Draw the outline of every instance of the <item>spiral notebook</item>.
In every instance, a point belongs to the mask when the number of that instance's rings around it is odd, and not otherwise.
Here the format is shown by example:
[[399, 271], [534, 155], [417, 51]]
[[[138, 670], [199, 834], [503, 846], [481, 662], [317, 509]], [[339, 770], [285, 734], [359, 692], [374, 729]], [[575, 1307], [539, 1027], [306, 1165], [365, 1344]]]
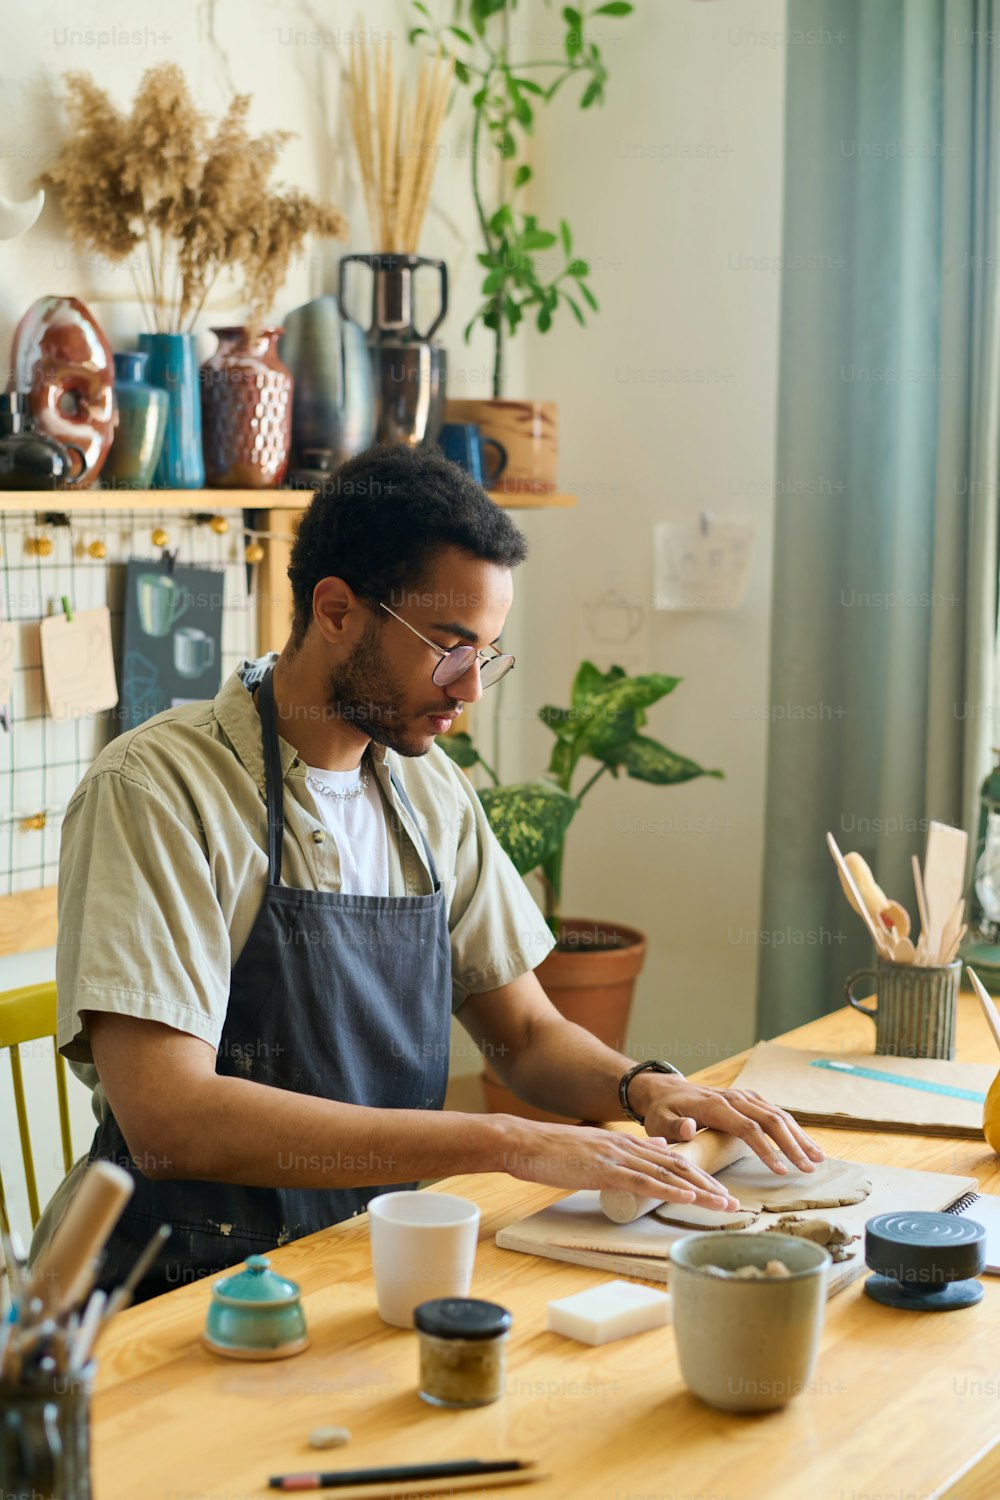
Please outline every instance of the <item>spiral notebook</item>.
[[962, 1216], [981, 1224], [986, 1231], [987, 1274], [1000, 1275], [1000, 1196], [970, 1192], [946, 1209], [947, 1213]]

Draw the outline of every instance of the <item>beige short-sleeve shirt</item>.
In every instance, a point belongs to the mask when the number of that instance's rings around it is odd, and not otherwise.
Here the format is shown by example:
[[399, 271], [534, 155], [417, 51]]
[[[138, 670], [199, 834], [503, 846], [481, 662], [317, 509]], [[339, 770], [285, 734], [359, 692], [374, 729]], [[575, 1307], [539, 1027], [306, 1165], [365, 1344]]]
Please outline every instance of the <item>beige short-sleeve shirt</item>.
[[[94, 1091], [98, 1117], [105, 1106], [92, 1062], [84, 1011], [113, 1011], [159, 1021], [218, 1046], [227, 1009], [230, 977], [261, 904], [267, 881], [265, 780], [259, 718], [250, 693], [274, 655], [240, 665], [213, 701], [170, 709], [116, 739], [98, 756], [71, 799], [63, 823], [58, 894], [58, 1046]], [[388, 819], [390, 895], [417, 895], [432, 889], [422, 839], [390, 780], [390, 767], [404, 787], [433, 853], [447, 901], [453, 972], [453, 1010], [471, 994], [492, 990], [537, 967], [554, 942], [531, 895], [496, 840], [469, 780], [437, 746], [424, 757], [406, 758], [373, 744], [371, 757]], [[304, 765], [292, 746], [279, 737], [285, 797], [283, 884], [337, 892], [341, 873], [336, 842], [307, 788]]]

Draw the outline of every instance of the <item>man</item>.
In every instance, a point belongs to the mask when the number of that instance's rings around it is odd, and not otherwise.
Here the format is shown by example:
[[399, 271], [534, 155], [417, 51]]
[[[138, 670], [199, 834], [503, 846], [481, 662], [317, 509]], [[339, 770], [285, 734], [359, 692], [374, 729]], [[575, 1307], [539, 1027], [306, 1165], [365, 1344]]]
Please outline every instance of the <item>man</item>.
[[[114, 1285], [161, 1221], [174, 1231], [140, 1293], [147, 1296], [351, 1216], [379, 1189], [460, 1172], [496, 1171], [565, 1188], [612, 1188], [719, 1209], [736, 1205], [718, 1183], [668, 1150], [704, 1124], [742, 1136], [775, 1171], [811, 1167], [823, 1154], [784, 1113], [749, 1092], [709, 1090], [648, 1067], [621, 1083], [634, 1064], [557, 1014], [532, 972], [553, 943], [539, 912], [495, 839], [470, 784], [434, 740], [513, 663], [498, 645], [512, 601], [512, 570], [525, 556], [525, 541], [506, 514], [463, 472], [434, 451], [373, 449], [348, 463], [304, 515], [290, 561], [295, 623], [284, 650], [234, 672], [213, 702], [170, 709], [120, 737], [99, 755], [66, 810], [61, 853], [57, 966], [60, 1048], [93, 1087], [98, 1127], [90, 1157], [118, 1160], [132, 1171], [136, 1189], [109, 1249], [101, 1284]], [[574, 1118], [644, 1118], [647, 1137], [497, 1116], [443, 1112], [452, 1011], [519, 1097]], [[84, 1163], [78, 1164], [49, 1209], [35, 1251], [65, 1206]]]

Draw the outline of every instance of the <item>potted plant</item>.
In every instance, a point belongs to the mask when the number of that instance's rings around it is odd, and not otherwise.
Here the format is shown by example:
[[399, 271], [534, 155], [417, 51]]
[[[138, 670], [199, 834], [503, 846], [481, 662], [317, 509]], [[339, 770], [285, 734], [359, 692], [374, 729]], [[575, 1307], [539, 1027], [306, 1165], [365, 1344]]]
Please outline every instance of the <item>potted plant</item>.
[[[439, 736], [438, 744], [463, 768], [481, 767], [491, 783], [478, 792], [495, 835], [521, 875], [535, 874], [542, 882], [544, 914], [558, 945], [537, 970], [541, 984], [562, 1013], [620, 1051], [625, 1037], [634, 986], [645, 956], [645, 935], [619, 922], [566, 918], [561, 911], [566, 834], [585, 796], [605, 774], [621, 774], [656, 785], [677, 785], [703, 776], [722, 777], [722, 771], [708, 770], [640, 732], [646, 721], [646, 710], [674, 690], [680, 679], [657, 673], [629, 676], [617, 665], [604, 672], [586, 660], [575, 673], [569, 709], [545, 705], [538, 714], [556, 738], [546, 772], [536, 780], [504, 786], [465, 733]], [[492, 1109], [557, 1120], [516, 1100], [487, 1065], [483, 1079], [488, 1104]], [[576, 777], [583, 761], [587, 775]]]
[[[532, 168], [523, 158], [524, 147], [534, 128], [537, 112], [569, 83], [579, 84], [578, 101], [583, 110], [603, 102], [608, 72], [599, 44], [590, 33], [593, 20], [628, 16], [634, 7], [625, 0], [609, 0], [588, 10], [583, 5], [562, 7], [562, 55], [525, 57], [510, 45], [510, 22], [519, 0], [454, 0], [449, 22], [437, 22], [425, 0], [410, 0], [419, 19], [410, 32], [411, 42], [428, 37], [454, 60], [455, 78], [470, 91], [473, 118], [470, 158], [471, 190], [482, 245], [477, 258], [483, 270], [481, 301], [465, 327], [466, 342], [479, 322], [493, 335], [492, 400], [448, 401], [445, 420], [473, 422], [507, 451], [507, 465], [496, 487], [504, 491], [552, 492], [556, 487], [556, 411], [554, 402], [503, 400], [504, 337], [512, 337], [525, 319], [533, 316], [538, 332], [546, 333], [564, 308], [583, 326], [588, 312], [599, 308], [588, 282], [589, 264], [575, 254], [572, 231], [564, 218], [557, 230], [540, 226], [537, 217], [522, 206], [524, 192], [532, 178]], [[551, 270], [541, 257], [556, 250], [561, 262]], [[489, 200], [484, 175], [498, 163]]]

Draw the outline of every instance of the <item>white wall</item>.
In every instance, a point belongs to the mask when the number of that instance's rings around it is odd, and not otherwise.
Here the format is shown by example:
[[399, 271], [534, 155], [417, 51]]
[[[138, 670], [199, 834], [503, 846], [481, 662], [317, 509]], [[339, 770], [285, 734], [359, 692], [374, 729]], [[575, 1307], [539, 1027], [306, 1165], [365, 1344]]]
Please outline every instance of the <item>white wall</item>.
[[[648, 732], [727, 776], [669, 789], [606, 778], [591, 792], [571, 832], [565, 908], [569, 913], [628, 921], [648, 932], [652, 945], [632, 1018], [632, 1054], [673, 1056], [682, 1068], [725, 1056], [752, 1040], [754, 1023], [763, 838], [779, 294], [784, 46], [784, 0], [640, 3], [635, 17], [607, 25], [607, 106], [584, 115], [565, 98], [538, 132], [538, 207], [547, 228], [563, 214], [574, 229], [577, 252], [590, 260], [602, 314], [584, 331], [568, 315], [550, 335], [528, 337], [528, 394], [560, 401], [562, 486], [582, 496], [577, 511], [539, 513], [525, 524], [534, 550], [518, 583], [524, 645], [511, 712], [531, 715], [540, 703], [567, 704], [570, 678], [580, 658], [597, 653], [607, 662], [620, 653], [594, 637], [585, 606], [611, 589], [644, 613], [623, 665], [682, 676], [683, 684], [651, 713]], [[758, 531], [748, 599], [737, 612], [671, 614], [650, 611], [652, 528], [657, 520], [693, 518], [703, 505], [720, 516], [752, 517]], [[535, 773], [550, 750], [549, 732], [525, 716], [509, 726], [515, 771]], [[745, 269], [750, 257], [767, 257], [768, 270]]]
[[[588, 628], [585, 607], [611, 588], [643, 613], [623, 665], [684, 675], [678, 695], [654, 711], [650, 728], [678, 749], [726, 770], [728, 779], [663, 790], [632, 783], [599, 785], [572, 833], [566, 909], [632, 921], [649, 932], [653, 945], [634, 1014], [633, 1045], [695, 1064], [743, 1045], [752, 1034], [756, 964], [760, 901], [778, 296], [777, 275], [740, 269], [741, 256], [779, 255], [783, 65], [783, 0], [639, 0], [638, 15], [605, 28], [611, 76], [605, 110], [583, 115], [565, 99], [539, 124], [535, 207], [544, 223], [566, 215], [603, 308], [585, 333], [566, 317], [546, 339], [528, 335], [510, 348], [506, 393], [555, 397], [561, 407], [562, 486], [582, 496], [578, 510], [532, 514], [523, 523], [532, 543], [508, 637], [520, 661], [501, 698], [501, 760], [506, 775], [534, 774], [548, 751], [547, 734], [531, 717], [540, 702], [564, 702], [578, 660], [609, 652]], [[342, 106], [341, 73], [357, 11], [354, 0], [206, 0], [166, 8], [157, 0], [105, 0], [100, 7], [80, 7], [76, 0], [10, 0], [1, 13], [0, 196], [26, 197], [57, 140], [52, 92], [65, 69], [88, 70], [126, 106], [144, 68], [167, 59], [180, 61], [201, 105], [217, 115], [233, 90], [253, 92], [252, 127], [298, 131], [285, 156], [285, 178], [336, 200], [352, 219], [351, 249], [370, 248]], [[760, 531], [748, 603], [733, 615], [663, 616], [650, 612], [652, 526], [657, 519], [685, 518], [703, 504], [725, 515], [752, 513]], [[28, 237], [0, 248], [0, 346], [30, 301], [46, 292], [71, 292], [90, 302], [117, 347], [130, 347], [141, 323], [124, 275], [71, 255], [52, 207]], [[422, 252], [448, 259], [455, 295], [446, 331], [456, 394], [488, 394], [490, 354], [486, 340], [460, 341], [479, 284], [468, 192], [468, 134], [464, 112], [448, 125]], [[340, 246], [327, 246], [294, 267], [278, 313], [331, 286]], [[366, 0], [365, 25], [401, 37], [410, 13], [403, 0]], [[0, 988], [52, 975], [53, 954], [0, 960]], [[39, 1124], [48, 1118], [51, 1063], [40, 1054], [29, 1059], [29, 1080]], [[539, 0], [525, 11], [535, 43], [561, 45], [561, 29]], [[54, 1136], [46, 1127], [40, 1145], [43, 1197], [60, 1173]], [[0, 1072], [0, 1137], [6, 1162], [14, 1125], [7, 1074]], [[74, 1088], [76, 1143], [81, 1150], [91, 1133], [87, 1097]], [[627, 832], [630, 819], [654, 820], [660, 832]], [[233, 320], [233, 307], [220, 305], [204, 322]], [[15, 1212], [27, 1223], [18, 1184], [11, 1184]]]
[[[0, 54], [5, 59], [0, 89], [0, 196], [19, 201], [33, 193], [33, 180], [52, 158], [62, 125], [54, 100], [63, 71], [86, 70], [126, 110], [144, 70], [167, 60], [180, 62], [199, 105], [217, 118], [234, 91], [253, 94], [250, 127], [255, 133], [280, 128], [297, 132], [284, 154], [279, 177], [338, 203], [351, 221], [350, 244], [313, 245], [294, 266], [275, 310], [277, 316], [324, 290], [334, 290], [337, 260], [345, 250], [370, 250], [371, 242], [357, 176], [342, 83], [359, 16], [370, 41], [393, 34], [398, 64], [414, 67], [405, 32], [413, 19], [407, 0], [265, 0], [196, 0], [165, 7], [161, 0], [104, 0], [100, 5], [81, 6], [77, 0], [9, 0], [0, 11]], [[50, 203], [36, 227], [20, 240], [0, 245], [0, 349], [7, 350], [16, 322], [34, 299], [46, 293], [72, 293], [91, 305], [116, 349], [133, 347], [143, 324], [127, 272], [73, 253], [63, 236], [57, 207]], [[460, 332], [472, 308], [481, 275], [470, 234], [473, 222], [468, 191], [468, 116], [463, 109], [445, 123], [433, 198], [420, 248], [423, 254], [448, 260], [454, 307], [446, 325], [453, 388], [461, 395], [489, 393], [490, 350], [481, 336], [465, 347]], [[51, 1061], [47, 1045], [31, 1048], [25, 1066], [36, 1132], [40, 1190], [46, 1198], [62, 1171], [54, 1120]], [[27, 1212], [18, 1174], [11, 1172], [16, 1134], [6, 1055], [0, 1057], [0, 1162], [8, 1165], [8, 1187], [16, 1217], [26, 1227]], [[53, 976], [54, 951], [0, 959], [0, 990]], [[208, 326], [240, 318], [231, 290], [223, 287], [202, 321], [202, 351], [206, 356], [215, 345]], [[75, 1145], [82, 1151], [93, 1134], [88, 1092], [71, 1083]], [[420, 312], [420, 323], [433, 308], [430, 297]], [[522, 354], [514, 350], [515, 374]]]

